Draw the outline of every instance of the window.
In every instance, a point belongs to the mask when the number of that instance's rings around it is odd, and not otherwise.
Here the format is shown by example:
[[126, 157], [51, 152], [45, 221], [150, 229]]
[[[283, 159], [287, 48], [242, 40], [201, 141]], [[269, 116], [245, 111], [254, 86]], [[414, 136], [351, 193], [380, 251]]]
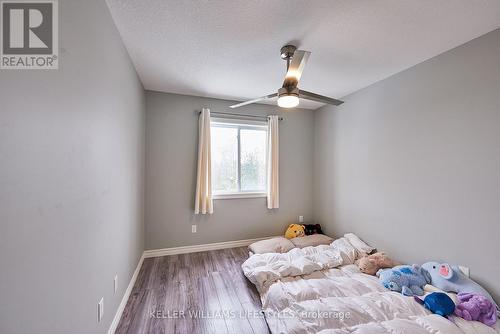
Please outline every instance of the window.
[[212, 118], [211, 125], [211, 146], [212, 168], [212, 191], [215, 198], [254, 197], [265, 196], [267, 179], [266, 172], [266, 162], [267, 154], [266, 150], [267, 134], [267, 126], [265, 122], [246, 121]]

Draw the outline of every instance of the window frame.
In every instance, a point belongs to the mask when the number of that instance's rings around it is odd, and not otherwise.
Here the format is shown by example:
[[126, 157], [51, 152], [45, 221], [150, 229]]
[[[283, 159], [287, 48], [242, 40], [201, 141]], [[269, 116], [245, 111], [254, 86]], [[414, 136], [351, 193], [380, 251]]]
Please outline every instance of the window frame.
[[[263, 197], [267, 197], [267, 178], [266, 176], [265, 189], [262, 191], [241, 191], [241, 138], [240, 134], [242, 129], [260, 131], [264, 131], [267, 137], [268, 132], [267, 123], [266, 121], [247, 120], [243, 119], [220, 117], [211, 117], [211, 128], [218, 125], [216, 124], [221, 124], [220, 127], [233, 128], [238, 129], [237, 140], [237, 148], [238, 152], [237, 159], [238, 191], [226, 192], [214, 192], [212, 182], [212, 196], [213, 200], [226, 199], [259, 198]], [[268, 161], [267, 146], [266, 144], [265, 173], [267, 174]], [[256, 129], [261, 127], [261, 130]]]

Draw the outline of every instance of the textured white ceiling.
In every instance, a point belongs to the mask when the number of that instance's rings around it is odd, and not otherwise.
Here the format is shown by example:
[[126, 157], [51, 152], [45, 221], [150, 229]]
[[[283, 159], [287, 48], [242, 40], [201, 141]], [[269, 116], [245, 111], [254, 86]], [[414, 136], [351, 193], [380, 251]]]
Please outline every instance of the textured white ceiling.
[[[313, 52], [301, 78], [300, 88], [333, 97], [339, 98], [500, 27], [500, 0], [272, 0], [225, 0], [107, 0], [113, 17], [134, 64], [146, 89], [151, 90], [235, 100], [245, 100], [276, 92], [283, 80], [286, 65], [279, 55], [280, 46], [289, 43], [296, 44], [299, 48]], [[301, 107], [317, 108], [321, 104], [301, 102]]]

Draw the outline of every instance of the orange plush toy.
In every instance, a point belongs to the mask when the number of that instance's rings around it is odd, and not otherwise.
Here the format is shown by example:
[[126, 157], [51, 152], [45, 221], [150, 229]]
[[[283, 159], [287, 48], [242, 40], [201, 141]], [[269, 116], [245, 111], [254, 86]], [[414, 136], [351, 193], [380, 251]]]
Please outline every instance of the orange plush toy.
[[295, 224], [290, 224], [287, 229], [285, 233], [285, 237], [288, 239], [291, 239], [297, 237], [303, 237], [305, 234], [305, 228], [303, 225]]

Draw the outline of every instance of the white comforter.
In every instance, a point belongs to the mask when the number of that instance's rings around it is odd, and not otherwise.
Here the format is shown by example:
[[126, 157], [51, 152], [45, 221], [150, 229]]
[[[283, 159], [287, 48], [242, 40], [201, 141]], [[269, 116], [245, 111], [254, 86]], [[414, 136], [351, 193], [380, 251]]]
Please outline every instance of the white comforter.
[[454, 323], [437, 315], [433, 315], [411, 297], [388, 291], [379, 284], [378, 278], [360, 273], [354, 262], [361, 252], [352, 246], [345, 238], [335, 240], [330, 246], [309, 247], [302, 249], [294, 249], [287, 253], [281, 254], [272, 253], [252, 255], [242, 266], [244, 272], [250, 281], [255, 284], [260, 294], [263, 307], [270, 330], [274, 333], [367, 333], [371, 334], [386, 333], [453, 333], [500, 333], [500, 327], [498, 323], [494, 329], [478, 322], [469, 322], [454, 316]]

